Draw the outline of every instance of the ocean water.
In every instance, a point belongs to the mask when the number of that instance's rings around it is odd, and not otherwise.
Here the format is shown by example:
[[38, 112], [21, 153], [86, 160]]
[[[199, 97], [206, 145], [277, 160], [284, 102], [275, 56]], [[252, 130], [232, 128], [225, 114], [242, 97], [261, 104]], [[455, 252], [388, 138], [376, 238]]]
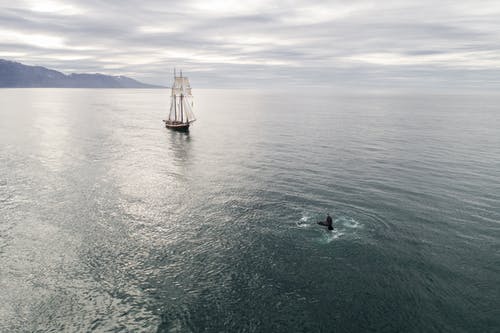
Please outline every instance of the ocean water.
[[[500, 94], [343, 94], [332, 92], [273, 92], [234, 90], [194, 90], [197, 119], [188, 135], [167, 130], [162, 125], [169, 103], [167, 90], [3, 89], [0, 93], [0, 332], [479, 332], [500, 332]], [[316, 224], [330, 212], [336, 230], [329, 232]]]

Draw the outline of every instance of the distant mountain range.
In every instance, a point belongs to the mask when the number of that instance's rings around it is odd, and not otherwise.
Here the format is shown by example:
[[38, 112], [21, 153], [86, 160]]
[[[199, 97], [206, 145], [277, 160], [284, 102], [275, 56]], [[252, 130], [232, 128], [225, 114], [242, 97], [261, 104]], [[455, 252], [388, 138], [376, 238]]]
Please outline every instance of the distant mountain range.
[[161, 86], [146, 84], [124, 76], [112, 76], [100, 74], [76, 74], [74, 73], [67, 75], [60, 72], [43, 67], [37, 66], [29, 66], [19, 63], [0, 59], [0, 88], [67, 88], [162, 88]]

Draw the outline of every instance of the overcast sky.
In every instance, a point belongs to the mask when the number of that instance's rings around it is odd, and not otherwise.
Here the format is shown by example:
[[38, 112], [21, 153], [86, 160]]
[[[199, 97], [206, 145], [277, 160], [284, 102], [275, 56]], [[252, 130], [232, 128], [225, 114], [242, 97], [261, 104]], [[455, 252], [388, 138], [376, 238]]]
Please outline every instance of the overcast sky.
[[185, 0], [181, 1], [152, 0], [0, 0], [0, 58], [49, 67], [65, 72], [124, 74], [145, 82], [169, 85], [173, 67], [182, 68], [190, 77], [194, 87], [267, 87], [271, 86], [398, 87], [474, 88], [494, 89], [500, 87], [500, 1], [423, 0], [373, 1], [316, 1], [312, 0], [280, 1]]

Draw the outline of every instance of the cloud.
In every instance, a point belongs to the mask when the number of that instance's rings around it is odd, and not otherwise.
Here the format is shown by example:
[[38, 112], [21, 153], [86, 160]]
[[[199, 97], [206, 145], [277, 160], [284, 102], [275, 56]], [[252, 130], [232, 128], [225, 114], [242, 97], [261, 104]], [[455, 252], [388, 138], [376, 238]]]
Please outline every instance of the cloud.
[[182, 67], [191, 77], [194, 85], [207, 87], [320, 86], [345, 87], [416, 86], [493, 88], [498, 87], [497, 75], [500, 62], [500, 23], [497, 18], [500, 13], [500, 4], [496, 1], [455, 1], [403, 0], [393, 3], [366, 0], [348, 1], [296, 0], [243, 2], [230, 0], [201, 1], [117, 0], [104, 2], [96, 0], [25, 0], [16, 2], [0, 0], [0, 57], [54, 68], [62, 71], [99, 72], [110, 74], [124, 74], [153, 83], [169, 85], [172, 67]]

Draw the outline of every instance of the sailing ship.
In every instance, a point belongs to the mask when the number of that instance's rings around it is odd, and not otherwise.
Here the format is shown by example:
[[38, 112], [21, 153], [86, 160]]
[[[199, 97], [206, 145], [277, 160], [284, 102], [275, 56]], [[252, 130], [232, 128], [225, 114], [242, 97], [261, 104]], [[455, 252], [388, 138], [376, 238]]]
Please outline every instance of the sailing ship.
[[177, 76], [174, 68], [174, 81], [171, 90], [171, 104], [168, 119], [164, 120], [166, 128], [181, 131], [188, 131], [191, 123], [195, 121], [196, 119], [193, 112], [193, 98], [190, 85], [188, 78], [182, 75], [182, 69], [180, 72], [180, 76]]

